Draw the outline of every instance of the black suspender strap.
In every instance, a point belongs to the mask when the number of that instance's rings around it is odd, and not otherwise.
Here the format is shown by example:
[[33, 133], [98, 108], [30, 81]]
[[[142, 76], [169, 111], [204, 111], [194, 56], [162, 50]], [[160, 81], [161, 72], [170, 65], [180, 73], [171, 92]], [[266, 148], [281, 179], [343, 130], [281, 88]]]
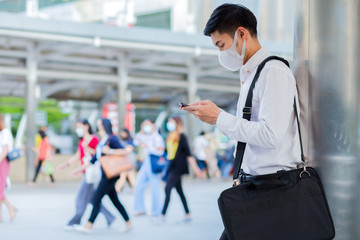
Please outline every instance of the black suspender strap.
[[[253, 90], [262, 70], [267, 62], [271, 60], [278, 60], [284, 62], [289, 68], [289, 64], [288, 61], [280, 57], [276, 56], [271, 56], [262, 61], [258, 67], [253, 80], [250, 86], [247, 97], [245, 105], [243, 109], [243, 119], [250, 121], [251, 117], [252, 110], [252, 106]], [[237, 149], [236, 154], [234, 166], [233, 178], [234, 180], [238, 179], [239, 176], [241, 172], [241, 167], [243, 159], [246, 143], [240, 142], [238, 142], [237, 144], [236, 151]], [[298, 130], [299, 134], [301, 150], [301, 157], [303, 162], [305, 163], [303, 151], [302, 141], [301, 137], [299, 121], [296, 104], [295, 97], [294, 100], [294, 108], [298, 126]]]

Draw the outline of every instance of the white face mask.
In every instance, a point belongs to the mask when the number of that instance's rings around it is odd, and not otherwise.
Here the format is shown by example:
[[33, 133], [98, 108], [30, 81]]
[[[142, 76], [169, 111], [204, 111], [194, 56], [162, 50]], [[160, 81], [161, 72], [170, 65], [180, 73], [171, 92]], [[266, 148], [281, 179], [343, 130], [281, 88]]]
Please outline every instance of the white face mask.
[[150, 125], [146, 125], [142, 127], [144, 128], [143, 129], [144, 133], [148, 135], [152, 133], [153, 129], [154, 128]]
[[235, 33], [233, 44], [229, 49], [223, 51], [219, 51], [218, 54], [218, 58], [221, 65], [231, 71], [236, 71], [240, 69], [243, 64], [244, 57], [245, 53], [245, 39], [242, 47], [242, 51], [241, 55], [239, 55], [236, 49], [237, 37], [237, 30]]
[[175, 131], [176, 129], [176, 123], [172, 122], [167, 122], [167, 128], [169, 132]]
[[84, 129], [80, 128], [76, 128], [75, 131], [78, 137], [81, 138], [84, 136]]

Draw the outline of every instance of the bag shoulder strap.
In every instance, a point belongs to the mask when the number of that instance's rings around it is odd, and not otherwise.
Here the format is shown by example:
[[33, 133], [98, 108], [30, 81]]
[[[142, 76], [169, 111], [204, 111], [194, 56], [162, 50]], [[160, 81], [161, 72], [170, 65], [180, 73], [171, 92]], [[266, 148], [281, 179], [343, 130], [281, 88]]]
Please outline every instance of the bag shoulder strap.
[[[253, 90], [262, 70], [267, 62], [271, 60], [277, 60], [281, 61], [289, 67], [289, 65], [288, 61], [283, 58], [276, 56], [270, 56], [261, 62], [258, 67], [253, 80], [250, 86], [243, 111], [243, 115], [242, 117], [247, 120], [250, 121], [251, 118], [252, 106]], [[234, 166], [233, 177], [234, 180], [238, 179], [239, 176], [241, 172], [241, 167], [243, 159], [244, 153], [246, 147], [246, 143], [240, 142], [238, 142], [237, 145], [236, 150], [237, 148]], [[298, 126], [298, 130], [299, 134], [301, 150], [301, 158], [304, 163], [305, 163], [300, 129], [299, 120], [297, 110], [295, 97], [294, 99], [294, 108]]]

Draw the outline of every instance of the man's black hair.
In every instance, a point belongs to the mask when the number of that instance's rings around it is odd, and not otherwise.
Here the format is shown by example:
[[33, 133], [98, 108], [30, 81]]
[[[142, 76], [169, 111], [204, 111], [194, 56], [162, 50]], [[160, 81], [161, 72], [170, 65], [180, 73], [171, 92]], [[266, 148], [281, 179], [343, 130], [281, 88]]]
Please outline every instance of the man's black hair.
[[226, 3], [221, 5], [214, 10], [209, 19], [205, 27], [204, 31], [204, 35], [208, 36], [217, 30], [221, 34], [226, 33], [233, 37], [235, 32], [238, 27], [243, 27], [249, 31], [252, 37], [257, 37], [257, 22], [256, 18], [252, 12], [247, 8], [241, 5], [235, 4], [230, 4]]

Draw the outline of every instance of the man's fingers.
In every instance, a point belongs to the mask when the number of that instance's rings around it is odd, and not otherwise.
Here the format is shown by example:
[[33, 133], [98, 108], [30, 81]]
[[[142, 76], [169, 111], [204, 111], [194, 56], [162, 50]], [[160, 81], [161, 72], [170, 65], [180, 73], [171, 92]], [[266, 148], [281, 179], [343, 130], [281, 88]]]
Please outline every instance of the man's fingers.
[[188, 104], [188, 106], [195, 106], [199, 105], [199, 102], [195, 102], [195, 103]]
[[186, 107], [182, 107], [181, 109], [185, 110], [190, 112], [193, 111], [197, 110], [198, 106], [199, 105], [194, 105], [190, 106], [190, 105]]
[[[200, 105], [184, 107], [182, 109], [187, 111], [191, 114], [192, 114], [197, 118], [203, 121], [204, 119], [204, 117], [202, 113], [202, 109], [201, 105], [205, 105], [209, 103], [203, 101], [199, 103], [201, 104]], [[202, 103], [204, 102], [204, 104]]]
[[208, 105], [212, 103], [210, 100], [204, 100], [200, 102], [200, 105]]
[[179, 107], [183, 110], [187, 110], [188, 112], [188, 108], [191, 107], [195, 107], [201, 104], [198, 102], [196, 102], [194, 103], [189, 104], [185, 107]]

